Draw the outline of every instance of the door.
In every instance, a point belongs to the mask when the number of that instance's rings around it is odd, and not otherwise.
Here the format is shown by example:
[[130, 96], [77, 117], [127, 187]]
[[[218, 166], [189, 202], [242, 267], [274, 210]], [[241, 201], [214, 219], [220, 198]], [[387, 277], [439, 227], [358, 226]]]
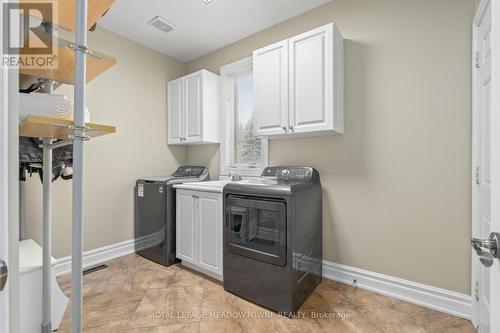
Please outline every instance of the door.
[[283, 41], [255, 51], [253, 55], [254, 67], [254, 127], [256, 135], [272, 135], [287, 134], [289, 124], [288, 115], [289, 108], [288, 97], [288, 41]]
[[197, 264], [197, 245], [196, 247], [197, 239], [197, 211], [196, 192], [181, 190], [177, 190], [176, 207], [176, 217], [177, 221], [176, 226], [176, 246], [177, 258], [192, 264]]
[[222, 239], [223, 235], [222, 226], [222, 195], [218, 193], [198, 192], [198, 229], [199, 248], [198, 252], [199, 260], [198, 262], [199, 266], [222, 276]]
[[179, 144], [183, 142], [185, 136], [183, 124], [184, 123], [183, 114], [183, 78], [168, 82], [168, 144]]
[[234, 253], [261, 261], [281, 266], [286, 266], [286, 206], [285, 202], [280, 201], [229, 195], [226, 200], [226, 213], [225, 232], [226, 246], [228, 250]]
[[333, 24], [329, 24], [289, 39], [290, 69], [290, 121], [289, 132], [296, 133], [312, 132], [333, 129], [333, 96], [334, 92], [333, 81]]
[[185, 142], [197, 142], [202, 141], [202, 101], [203, 97], [202, 92], [202, 72], [196, 72], [196, 73], [186, 76], [184, 82], [185, 88], [185, 108], [186, 118], [185, 129], [186, 133], [185, 138]]
[[500, 167], [500, 102], [499, 93], [492, 93], [499, 90], [500, 66], [498, 49], [500, 45], [500, 36], [498, 32], [500, 21], [500, 5], [498, 1], [483, 0], [481, 3], [474, 19], [473, 99], [473, 200], [472, 232], [473, 236], [472, 269], [472, 290], [473, 306], [472, 321], [477, 330], [483, 333], [500, 332], [500, 316], [491, 314], [500, 313], [500, 274], [499, 255], [493, 250], [500, 246], [493, 236], [500, 231], [500, 208], [498, 204], [500, 197], [500, 180], [498, 171]]

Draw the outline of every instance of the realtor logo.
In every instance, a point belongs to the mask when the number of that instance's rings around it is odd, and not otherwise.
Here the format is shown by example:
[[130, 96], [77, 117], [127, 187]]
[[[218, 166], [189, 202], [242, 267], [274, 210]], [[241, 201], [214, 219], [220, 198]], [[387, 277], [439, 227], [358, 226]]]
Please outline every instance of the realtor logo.
[[5, 47], [2, 61], [4, 65], [11, 66], [19, 66], [19, 69], [57, 69], [57, 27], [55, 29], [57, 17], [57, 1], [48, 0], [44, 1], [37, 0], [32, 2], [22, 0], [18, 2], [3, 3], [3, 44]]

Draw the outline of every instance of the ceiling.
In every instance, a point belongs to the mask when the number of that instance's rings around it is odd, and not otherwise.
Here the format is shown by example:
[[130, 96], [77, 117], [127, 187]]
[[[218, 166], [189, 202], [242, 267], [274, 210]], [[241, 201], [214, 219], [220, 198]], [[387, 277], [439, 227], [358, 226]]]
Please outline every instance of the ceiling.
[[[298, 15], [330, 1], [331, 0], [215, 0], [206, 6], [201, 0], [117, 0], [101, 21], [101, 26], [134, 41], [163, 53], [183, 62], [188, 62], [285, 20]], [[176, 25], [176, 29], [168, 33], [162, 32], [146, 23], [158, 15]]]

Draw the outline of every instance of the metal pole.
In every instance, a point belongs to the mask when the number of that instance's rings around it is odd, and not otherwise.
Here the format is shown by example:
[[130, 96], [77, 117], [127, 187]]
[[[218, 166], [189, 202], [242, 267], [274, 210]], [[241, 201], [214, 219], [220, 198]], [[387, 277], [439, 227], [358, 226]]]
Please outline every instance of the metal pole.
[[52, 333], [51, 312], [51, 247], [52, 239], [51, 235], [52, 229], [52, 150], [50, 146], [53, 140], [47, 138], [43, 140], [43, 255], [42, 278], [42, 320], [41, 333]]
[[82, 330], [82, 265], [83, 243], [83, 169], [84, 161], [83, 157], [84, 149], [83, 144], [85, 132], [83, 129], [85, 125], [84, 109], [85, 101], [86, 66], [87, 24], [87, 0], [77, 0], [76, 25], [75, 71], [74, 104], [74, 120], [73, 149], [73, 192], [72, 203], [73, 207], [72, 220], [72, 327], [72, 333], [80, 333]]

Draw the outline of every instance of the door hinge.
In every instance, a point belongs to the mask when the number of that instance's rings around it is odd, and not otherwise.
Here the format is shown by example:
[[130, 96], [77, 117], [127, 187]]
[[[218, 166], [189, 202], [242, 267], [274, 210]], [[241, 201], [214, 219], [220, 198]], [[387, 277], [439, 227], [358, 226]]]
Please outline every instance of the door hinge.
[[479, 295], [479, 283], [480, 282], [476, 281], [475, 284], [474, 292], [476, 301], [479, 301], [480, 300]]
[[480, 68], [479, 59], [479, 52], [476, 51], [475, 56], [475, 66], [478, 70]]
[[479, 172], [480, 168], [481, 167], [477, 166], [476, 165], [475, 172], [474, 176], [476, 184], [479, 185], [480, 183], [479, 176]]

